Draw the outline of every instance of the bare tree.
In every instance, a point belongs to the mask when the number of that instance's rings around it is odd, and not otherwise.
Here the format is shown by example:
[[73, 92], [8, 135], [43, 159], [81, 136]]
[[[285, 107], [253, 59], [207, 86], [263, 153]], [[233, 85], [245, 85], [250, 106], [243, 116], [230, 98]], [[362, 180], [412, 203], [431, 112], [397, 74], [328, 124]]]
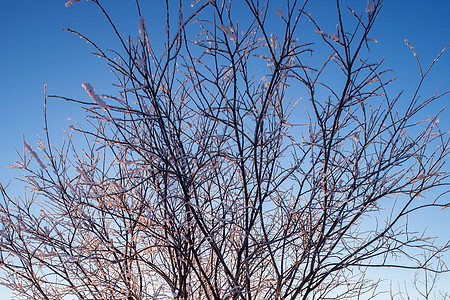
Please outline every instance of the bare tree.
[[[47, 128], [37, 150], [24, 141], [24, 152], [16, 166], [26, 174], [22, 178], [29, 191], [24, 197], [13, 197], [3, 187], [0, 214], [2, 224], [0, 250], [4, 284], [25, 299], [61, 299], [69, 295], [84, 299], [343, 299], [364, 295], [371, 296], [378, 283], [365, 275], [368, 268], [393, 267], [441, 272], [448, 271], [440, 258], [450, 245], [445, 241], [439, 245], [432, 237], [408, 230], [407, 218], [411, 213], [429, 207], [444, 208], [449, 174], [442, 168], [449, 153], [449, 136], [438, 128], [438, 115], [421, 121], [421, 113], [429, 104], [447, 94], [438, 92], [423, 100], [419, 99], [422, 83], [436, 60], [426, 69], [419, 64], [421, 80], [409, 100], [388, 96], [388, 88], [392, 81], [382, 63], [370, 60], [371, 32], [382, 6], [382, 1], [368, 1], [366, 9], [344, 7], [340, 0], [335, 2], [336, 32], [326, 33], [318, 20], [308, 14], [308, 1], [288, 1], [280, 8], [258, 0], [228, 1], [214, 0], [193, 2], [193, 13], [185, 17], [184, 1], [167, 1], [167, 21], [166, 40], [160, 43], [151, 39], [137, 0], [139, 39], [123, 38], [99, 0], [91, 0], [103, 13], [123, 47], [115, 51], [106, 51], [78, 31], [67, 30], [88, 41], [116, 76], [117, 96], [100, 95], [89, 83], [82, 84], [91, 100], [79, 100], [58, 96], [45, 97], [77, 102], [85, 109], [89, 126], [75, 125], [62, 147], [53, 146]], [[309, 41], [299, 37], [301, 31], [316, 31]], [[238, 23], [235, 10], [249, 17]]]

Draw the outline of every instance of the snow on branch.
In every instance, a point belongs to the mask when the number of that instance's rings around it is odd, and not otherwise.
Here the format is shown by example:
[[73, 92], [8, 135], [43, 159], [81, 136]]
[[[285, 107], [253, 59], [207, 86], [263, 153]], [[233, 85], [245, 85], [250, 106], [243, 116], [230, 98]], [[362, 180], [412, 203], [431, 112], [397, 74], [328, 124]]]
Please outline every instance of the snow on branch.
[[100, 106], [103, 110], [107, 110], [107, 106], [105, 102], [102, 100], [100, 98], [95, 92], [95, 89], [88, 83], [83, 83], [82, 86], [95, 103]]

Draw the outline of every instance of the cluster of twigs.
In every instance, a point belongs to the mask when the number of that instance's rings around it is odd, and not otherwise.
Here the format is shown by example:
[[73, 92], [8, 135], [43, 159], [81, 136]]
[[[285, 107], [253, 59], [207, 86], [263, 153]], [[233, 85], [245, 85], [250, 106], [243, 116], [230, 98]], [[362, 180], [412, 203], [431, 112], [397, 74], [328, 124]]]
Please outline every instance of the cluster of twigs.
[[[12, 197], [2, 187], [0, 247], [1, 266], [5, 272], [3, 283], [26, 299], [60, 299], [69, 295], [87, 299], [301, 299], [349, 298], [371, 292], [377, 285], [364, 275], [366, 268], [392, 266], [441, 272], [448, 270], [439, 258], [449, 245], [438, 246], [432, 238], [409, 231], [406, 221], [410, 212], [429, 207], [445, 208], [449, 204], [441, 197], [447, 191], [448, 173], [442, 168], [449, 153], [449, 136], [439, 130], [437, 117], [417, 123], [418, 117], [427, 105], [446, 94], [436, 94], [425, 100], [419, 100], [419, 90], [429, 70], [421, 71], [421, 80], [409, 102], [388, 96], [387, 87], [391, 83], [381, 62], [370, 62], [368, 49], [375, 40], [369, 36], [383, 1], [369, 1], [365, 11], [350, 10], [336, 0], [337, 31], [333, 34], [324, 33], [316, 20], [306, 12], [308, 1], [287, 1], [286, 7], [273, 9], [268, 3], [254, 0], [236, 1], [208, 0], [192, 4], [194, 12], [186, 19], [181, 1], [177, 4], [167, 0], [167, 40], [155, 47], [138, 4], [140, 37], [135, 41], [122, 37], [100, 2], [91, 0], [104, 14], [123, 46], [121, 50], [107, 52], [79, 32], [69, 30], [89, 42], [117, 77], [117, 97], [101, 95], [89, 84], [82, 84], [91, 100], [85, 101], [56, 96], [46, 96], [79, 103], [86, 111], [91, 127], [74, 126], [66, 143], [60, 147], [52, 146], [48, 132], [36, 151], [26, 142], [24, 154], [16, 167], [25, 171], [23, 180], [31, 192], [25, 197]], [[310, 21], [316, 32], [310, 43], [298, 38], [302, 24]], [[170, 5], [179, 5], [178, 27], [173, 31]], [[315, 50], [329, 49], [330, 59], [314, 62]], [[247, 17], [239, 23], [234, 8]], [[426, 260], [421, 260], [415, 255], [427, 252]], [[437, 193], [424, 196], [426, 191], [435, 188]], [[163, 56], [155, 54], [163, 48]]]

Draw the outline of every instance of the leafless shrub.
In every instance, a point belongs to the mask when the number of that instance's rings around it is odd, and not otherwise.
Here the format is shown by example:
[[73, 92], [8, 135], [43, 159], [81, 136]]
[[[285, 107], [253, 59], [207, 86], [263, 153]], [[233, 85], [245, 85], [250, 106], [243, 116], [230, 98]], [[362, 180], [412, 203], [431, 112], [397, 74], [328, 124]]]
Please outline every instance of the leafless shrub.
[[[335, 33], [325, 33], [317, 20], [307, 13], [307, 1], [289, 1], [274, 11], [269, 4], [254, 0], [233, 2], [216, 0], [202, 1], [193, 4], [195, 12], [187, 18], [179, 1], [178, 28], [168, 27], [162, 56], [155, 54], [154, 45], [138, 4], [139, 39], [123, 38], [98, 0], [91, 0], [106, 16], [124, 48], [107, 52], [79, 32], [69, 30], [89, 42], [117, 76], [117, 96], [103, 96], [88, 83], [82, 84], [91, 100], [76, 100], [59, 96], [45, 96], [77, 102], [85, 109], [90, 127], [75, 126], [62, 147], [53, 146], [47, 131], [37, 150], [24, 142], [25, 150], [16, 167], [25, 171], [23, 180], [31, 192], [22, 198], [11, 197], [4, 187], [0, 211], [1, 224], [1, 266], [6, 272], [2, 282], [25, 299], [60, 299], [68, 295], [89, 299], [343, 299], [372, 294], [377, 284], [365, 276], [365, 269], [390, 266], [439, 272], [447, 271], [440, 255], [448, 249], [448, 242], [439, 247], [434, 238], [408, 230], [406, 217], [414, 211], [429, 207], [444, 208], [449, 205], [442, 197], [447, 191], [448, 173], [442, 168], [449, 153], [449, 136], [438, 128], [438, 116], [420, 122], [421, 113], [429, 104], [448, 93], [437, 93], [424, 100], [418, 99], [421, 86], [431, 67], [424, 69], [419, 64], [421, 79], [407, 105], [398, 106], [400, 97], [388, 97], [387, 90], [391, 81], [382, 63], [370, 61], [371, 31], [383, 1], [369, 1], [365, 11], [350, 10], [336, 0], [337, 29]], [[299, 37], [305, 20], [314, 26], [317, 35], [309, 42]], [[234, 5], [238, 10], [246, 10], [249, 19], [236, 22]], [[280, 37], [271, 32], [268, 19], [278, 22]], [[317, 49], [329, 51], [325, 60], [314, 60]], [[173, 24], [172, 14], [167, 10], [167, 24]], [[427, 252], [426, 261], [415, 255]], [[430, 189], [435, 189], [438, 193], [423, 196]]]

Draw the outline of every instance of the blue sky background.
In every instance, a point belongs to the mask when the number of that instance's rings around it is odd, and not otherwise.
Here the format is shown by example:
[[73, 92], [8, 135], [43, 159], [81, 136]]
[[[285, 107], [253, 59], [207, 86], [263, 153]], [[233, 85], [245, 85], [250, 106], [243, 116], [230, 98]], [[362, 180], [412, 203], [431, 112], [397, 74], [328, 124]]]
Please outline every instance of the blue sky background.
[[[48, 93], [87, 100], [88, 98], [81, 86], [82, 82], [91, 82], [102, 94], [114, 93], [112, 86], [114, 78], [101, 60], [89, 54], [92, 49], [89, 45], [73, 35], [61, 30], [68, 27], [86, 34], [106, 48], [117, 48], [118, 44], [106, 22], [92, 3], [83, 1], [69, 8], [64, 7], [65, 0], [53, 0], [37, 1], [33, 0], [13, 1], [0, 0], [0, 36], [2, 40], [0, 48], [0, 108], [0, 182], [5, 184], [13, 177], [21, 175], [16, 171], [7, 169], [17, 158], [14, 147], [22, 151], [23, 133], [33, 146], [38, 136], [43, 134], [43, 107], [44, 83], [48, 83]], [[416, 84], [419, 77], [414, 57], [404, 42], [405, 37], [413, 44], [424, 66], [428, 65], [434, 58], [450, 41], [450, 1], [446, 0], [421, 1], [417, 0], [386, 0], [372, 34], [379, 42], [371, 47], [375, 57], [386, 57], [385, 67], [391, 68], [395, 71], [393, 75], [400, 78], [392, 88], [409, 92], [408, 88]], [[77, 105], [50, 100], [49, 105], [49, 124], [55, 141], [64, 134], [62, 128], [67, 129], [71, 122], [67, 118], [82, 120], [83, 114]], [[106, 7], [110, 9], [111, 15], [123, 32], [133, 34], [132, 39], [137, 36], [137, 14], [133, 0], [108, 0]], [[163, 35], [164, 8], [163, 1], [143, 0], [143, 12], [147, 19], [147, 28], [154, 41]], [[450, 52], [443, 56], [428, 79], [424, 95], [428, 94], [440, 84], [442, 91], [450, 89]], [[449, 238], [448, 229], [450, 223], [447, 213], [441, 213], [437, 215], [421, 215], [416, 221], [421, 225], [429, 225], [431, 230], [443, 238]], [[326, 15], [334, 11], [334, 0], [311, 0], [312, 16]], [[343, 5], [347, 3], [357, 10], [363, 10], [367, 0], [353, 1], [342, 0]], [[445, 130], [450, 130], [450, 115], [447, 111], [441, 118], [440, 126]], [[430, 110], [430, 115], [443, 107], [450, 101], [450, 96], [436, 103]], [[9, 293], [0, 288], [0, 299], [9, 299]], [[271, 1], [274, 6], [285, 1]], [[192, 2], [185, 0], [187, 6]], [[441, 281], [446, 282], [445, 275]]]

